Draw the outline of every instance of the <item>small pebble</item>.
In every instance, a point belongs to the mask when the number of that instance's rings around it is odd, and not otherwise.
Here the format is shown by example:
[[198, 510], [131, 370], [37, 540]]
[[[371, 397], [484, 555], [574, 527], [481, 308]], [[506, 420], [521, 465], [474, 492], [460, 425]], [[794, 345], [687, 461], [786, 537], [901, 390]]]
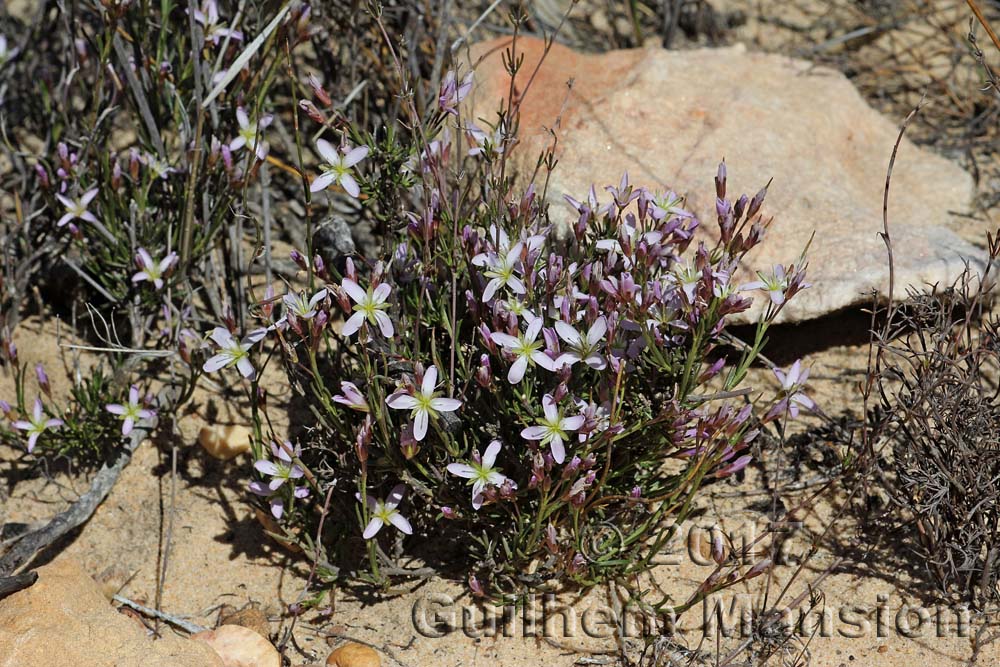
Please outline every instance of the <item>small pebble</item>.
[[198, 438], [199, 442], [208, 454], [217, 459], [227, 461], [251, 450], [251, 433], [247, 428], [239, 425], [206, 425], [201, 428]]
[[192, 639], [208, 644], [221, 658], [225, 667], [281, 667], [281, 657], [275, 648], [269, 641], [253, 630], [237, 625], [222, 625], [214, 630], [208, 630], [192, 635]]
[[260, 635], [266, 638], [270, 638], [270, 626], [267, 616], [258, 608], [251, 606], [238, 611], [234, 611], [226, 614], [221, 617], [221, 625], [236, 625], [251, 629]]
[[332, 652], [328, 658], [326, 663], [328, 667], [381, 667], [381, 662], [378, 653], [370, 647], [351, 642], [343, 645]]

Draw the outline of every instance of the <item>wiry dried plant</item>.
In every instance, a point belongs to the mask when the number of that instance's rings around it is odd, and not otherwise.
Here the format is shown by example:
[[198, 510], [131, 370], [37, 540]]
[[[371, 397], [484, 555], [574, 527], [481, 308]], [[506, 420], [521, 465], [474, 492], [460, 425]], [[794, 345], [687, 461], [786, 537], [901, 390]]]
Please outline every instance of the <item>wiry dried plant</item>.
[[[879, 397], [881, 446], [877, 447], [876, 470], [887, 491], [893, 522], [910, 530], [914, 539], [909, 546], [926, 565], [926, 573], [946, 595], [955, 595], [981, 608], [1000, 601], [1000, 432], [1000, 317], [990, 310], [993, 286], [988, 271], [982, 276], [970, 268], [952, 285], [930, 293], [910, 292], [903, 306], [890, 312], [890, 321], [874, 340], [881, 362], [875, 380], [875, 394]], [[1000, 253], [1000, 240], [988, 237], [991, 263]]]

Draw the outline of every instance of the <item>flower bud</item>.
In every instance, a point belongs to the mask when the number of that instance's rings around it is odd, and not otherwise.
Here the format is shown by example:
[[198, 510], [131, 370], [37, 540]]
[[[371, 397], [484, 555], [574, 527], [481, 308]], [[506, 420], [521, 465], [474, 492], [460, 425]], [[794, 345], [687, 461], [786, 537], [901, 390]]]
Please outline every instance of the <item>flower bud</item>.
[[332, 100], [320, 81], [315, 75], [309, 75], [308, 80], [309, 84], [312, 89], [314, 94], [321, 104], [328, 106], [332, 105]]
[[410, 460], [416, 456], [420, 449], [420, 445], [413, 435], [413, 429], [412, 425], [407, 424], [402, 431], [400, 439], [400, 448], [403, 455], [406, 460]]
[[299, 101], [299, 108], [312, 120], [317, 123], [322, 125], [326, 123], [326, 117], [318, 107], [310, 100], [303, 99]]
[[35, 163], [35, 169], [39, 185], [43, 189], [48, 189], [50, 186], [50, 182], [48, 174], [44, 166], [39, 163]]
[[747, 213], [747, 218], [752, 218], [760, 209], [763, 203], [767, 193], [767, 186], [765, 186], [754, 196], [750, 203]]
[[724, 563], [726, 558], [726, 552], [723, 537], [721, 531], [716, 530], [713, 533], [711, 548], [711, 557], [716, 563], [720, 565]]
[[727, 171], [725, 162], [723, 160], [719, 165], [715, 179], [716, 194], [719, 199], [724, 199], [726, 194], [727, 176]]
[[320, 255], [316, 254], [313, 260], [313, 266], [315, 274], [321, 278], [325, 280], [327, 276], [326, 266], [324, 261]]
[[133, 181], [137, 181], [139, 178], [141, 159], [139, 151], [137, 148], [130, 149], [129, 166], [129, 174]]
[[478, 385], [484, 388], [488, 388], [491, 384], [492, 380], [492, 376], [490, 360], [488, 354], [482, 354], [480, 358], [480, 364], [474, 377]]
[[545, 530], [545, 548], [551, 553], [555, 554], [559, 553], [559, 542], [556, 533], [556, 527], [550, 523]]
[[302, 253], [295, 249], [293, 249], [289, 255], [290, 259], [301, 269], [304, 271], [308, 271], [308, 263], [306, 259]]
[[478, 328], [480, 335], [485, 346], [491, 354], [497, 354], [497, 349], [496, 344], [492, 341], [490, 328], [485, 323], [481, 323]]
[[358, 431], [355, 442], [356, 453], [359, 461], [362, 465], [362, 469], [366, 467], [366, 463], [368, 459], [368, 447], [372, 439], [373, 424], [370, 415], [368, 415]]
[[768, 571], [772, 566], [772, 562], [770, 558], [766, 558], [754, 565], [746, 574], [744, 578], [746, 580], [752, 579]]
[[51, 397], [51, 389], [48, 377], [43, 366], [39, 361], [35, 367], [36, 378], [40, 389], [48, 396]]

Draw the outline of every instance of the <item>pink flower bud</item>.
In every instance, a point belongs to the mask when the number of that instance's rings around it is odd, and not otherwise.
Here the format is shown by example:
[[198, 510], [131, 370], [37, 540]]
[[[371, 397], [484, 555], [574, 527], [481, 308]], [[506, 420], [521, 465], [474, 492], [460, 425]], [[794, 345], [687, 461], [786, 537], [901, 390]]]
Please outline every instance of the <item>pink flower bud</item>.
[[36, 378], [40, 389], [48, 396], [51, 397], [51, 389], [48, 377], [43, 367], [42, 363], [38, 362], [35, 367]]
[[305, 257], [302, 253], [297, 250], [293, 249], [289, 255], [290, 259], [301, 269], [305, 271], [308, 270], [308, 265], [307, 261]]
[[482, 354], [480, 360], [480, 364], [476, 372], [475, 378], [480, 387], [487, 388], [491, 385], [492, 380], [492, 376], [490, 360], [488, 354]]
[[48, 174], [44, 167], [39, 163], [35, 163], [35, 169], [36, 173], [39, 184], [42, 189], [47, 189], [50, 187], [50, 183]]
[[772, 566], [772, 559], [766, 558], [753, 566], [746, 574], [744, 578], [747, 580], [752, 579], [768, 571]]
[[300, 109], [312, 120], [317, 123], [322, 125], [326, 123], [326, 117], [322, 112], [312, 101], [303, 99], [299, 103]]
[[711, 555], [713, 560], [720, 565], [725, 562], [726, 554], [725, 545], [721, 531], [715, 531], [713, 535], [711, 550]]
[[320, 81], [315, 75], [310, 75], [308, 79], [309, 84], [312, 89], [315, 96], [319, 102], [325, 106], [329, 106], [332, 104], [332, 100]]

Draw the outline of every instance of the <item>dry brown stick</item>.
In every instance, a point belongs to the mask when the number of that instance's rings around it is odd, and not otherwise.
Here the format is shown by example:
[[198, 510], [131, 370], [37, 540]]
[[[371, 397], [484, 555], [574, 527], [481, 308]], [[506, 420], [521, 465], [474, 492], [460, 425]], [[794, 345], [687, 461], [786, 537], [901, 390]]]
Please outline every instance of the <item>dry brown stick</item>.
[[1000, 39], [994, 31], [991, 26], [974, 0], [967, 0], [967, 3], [979, 22], [984, 28], [998, 50], [1000, 50]]
[[38, 576], [35, 571], [9, 576], [0, 576], [0, 600], [12, 594], [29, 587], [34, 584]]
[[192, 623], [173, 615], [169, 614], [157, 609], [153, 609], [142, 605], [120, 595], [117, 594], [111, 599], [142, 614], [155, 619], [164, 621], [170, 624], [180, 628], [192, 634], [196, 634], [209, 628]]

